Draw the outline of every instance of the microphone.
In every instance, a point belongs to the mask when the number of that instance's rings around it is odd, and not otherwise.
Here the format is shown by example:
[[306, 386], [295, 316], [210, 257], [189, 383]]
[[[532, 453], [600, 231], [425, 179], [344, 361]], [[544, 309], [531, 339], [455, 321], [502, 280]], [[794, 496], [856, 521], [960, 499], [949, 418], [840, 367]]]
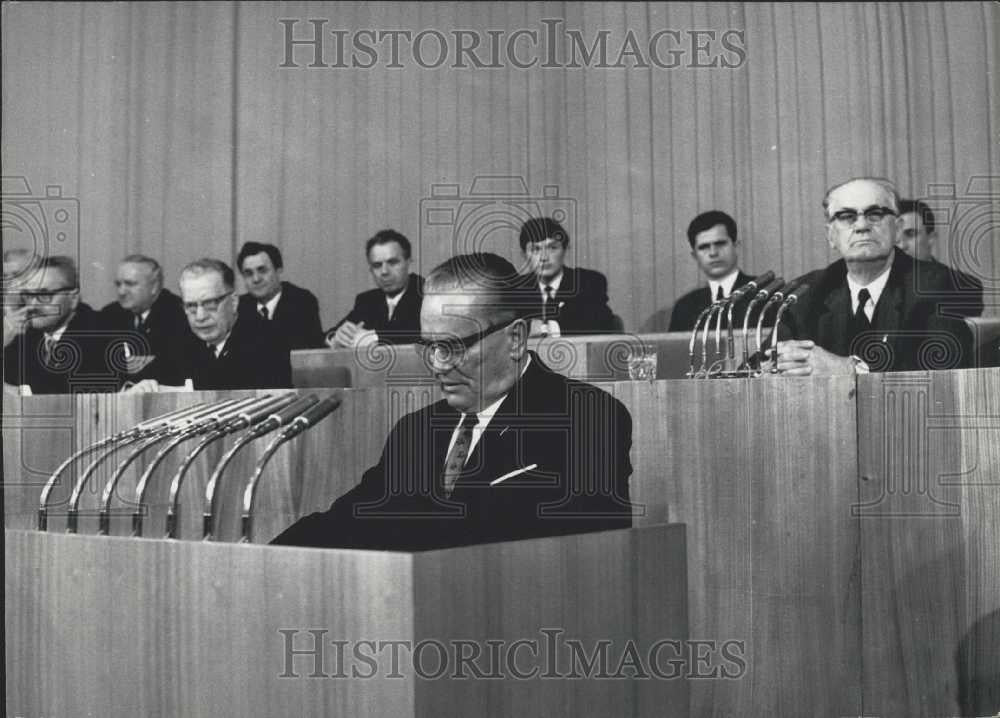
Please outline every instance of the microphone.
[[777, 359], [775, 351], [780, 324], [784, 314], [790, 307], [796, 303], [801, 296], [808, 292], [811, 287], [800, 278], [798, 281], [798, 286], [793, 292], [789, 292], [785, 298], [781, 303], [776, 314], [774, 326], [772, 330], [770, 343], [774, 360], [771, 369], [771, 373], [778, 374]]
[[38, 531], [47, 531], [48, 503], [50, 495], [63, 472], [77, 460], [111, 444], [120, 444], [117, 448], [132, 443], [160, 430], [164, 425], [168, 425], [172, 421], [199, 410], [204, 407], [204, 403], [199, 403], [193, 406], [174, 410], [162, 415], [144, 421], [131, 428], [104, 438], [72, 454], [57, 467], [44, 486], [39, 498], [38, 521]]
[[270, 414], [262, 421], [249, 429], [217, 463], [206, 485], [203, 513], [203, 540], [211, 540], [214, 532], [214, 517], [216, 510], [217, 487], [224, 471], [235, 455], [246, 445], [260, 437], [286, 424], [320, 400], [314, 393], [295, 400], [275, 413]]
[[[186, 474], [195, 459], [209, 445], [228, 435], [258, 423], [268, 416], [272, 411], [279, 409], [296, 400], [297, 395], [292, 393], [275, 396], [265, 395], [246, 407], [218, 428], [213, 430], [188, 453], [181, 462], [170, 483], [168, 506], [166, 521], [166, 538], [175, 538], [176, 530], [179, 524], [180, 505], [179, 500], [181, 487]], [[106, 503], [105, 510], [109, 510], [110, 506]], [[110, 494], [105, 497], [110, 502]]]
[[[78, 508], [79, 502], [87, 482], [101, 464], [114, 455], [118, 449], [136, 442], [128, 441], [112, 447], [89, 465], [75, 485], [71, 493], [67, 515], [67, 533], [76, 533], [79, 513]], [[158, 428], [151, 430], [148, 435], [140, 437], [138, 441], [144, 442], [144, 446], [158, 442], [162, 436], [180, 426], [198, 420], [208, 412], [212, 411], [213, 406], [202, 406], [186, 411], [164, 423]]]
[[[781, 317], [786, 310], [798, 301], [801, 296], [811, 289], [811, 285], [803, 281], [803, 278], [809, 275], [804, 275], [788, 284], [791, 287], [796, 287], [792, 292], [786, 287], [781, 294], [785, 295], [779, 306], [776, 318], [776, 324], [779, 322]], [[744, 367], [749, 371], [750, 366], [750, 362], [756, 361], [759, 364], [767, 355], [767, 351], [760, 347], [759, 349], [748, 357], [745, 361]], [[772, 330], [770, 337], [770, 341], [772, 348], [776, 345], [777, 329], [777, 325]]]
[[711, 311], [715, 304], [711, 304], [701, 312], [697, 318], [691, 333], [689, 344], [689, 371], [687, 375], [690, 379], [696, 375], [695, 366], [695, 348], [699, 327], [702, 321]]
[[732, 292], [729, 298], [727, 319], [728, 331], [728, 347], [727, 358], [731, 369], [735, 369], [735, 344], [733, 312], [736, 304], [741, 301], [747, 296], [758, 291], [760, 287], [770, 283], [775, 277], [773, 270], [769, 270], [746, 283]]
[[145, 502], [145, 495], [152, 475], [169, 453], [176, 447], [188, 439], [212, 430], [249, 405], [259, 401], [257, 396], [248, 398], [227, 400], [220, 405], [218, 409], [199, 421], [181, 429], [167, 439], [166, 444], [153, 458], [139, 479], [135, 492], [132, 535], [141, 537]]
[[[744, 320], [744, 361], [748, 362], [750, 357], [749, 344], [750, 339], [749, 324], [753, 308], [758, 304], [767, 300], [770, 295], [784, 284], [783, 278], [777, 277], [764, 286], [753, 298], [747, 308]], [[759, 348], [760, 338], [758, 333], [757, 343]], [[749, 365], [747, 365], [748, 373], [750, 370]]]
[[258, 462], [254, 472], [246, 485], [243, 498], [242, 531], [241, 542], [249, 542], [252, 528], [252, 515], [255, 496], [264, 467], [278, 448], [283, 444], [316, 424], [339, 407], [342, 401], [340, 397], [331, 395], [310, 407], [307, 411], [298, 417], [271, 442]]

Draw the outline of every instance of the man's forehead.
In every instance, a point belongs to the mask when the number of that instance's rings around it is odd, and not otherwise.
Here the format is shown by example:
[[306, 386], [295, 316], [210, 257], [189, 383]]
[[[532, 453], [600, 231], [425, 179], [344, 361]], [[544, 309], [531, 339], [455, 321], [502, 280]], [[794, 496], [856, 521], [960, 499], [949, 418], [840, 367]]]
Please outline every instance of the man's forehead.
[[273, 267], [270, 257], [264, 252], [260, 252], [260, 253], [244, 257], [243, 264], [244, 269], [261, 267], [265, 268], [269, 268]]
[[383, 261], [394, 258], [401, 258], [403, 254], [402, 248], [397, 241], [390, 242], [373, 245], [370, 251], [369, 256], [370, 261], [374, 262], [379, 261]]
[[555, 246], [562, 246], [562, 240], [550, 236], [543, 239], [533, 239], [528, 242], [529, 246], [543, 248], [547, 248]]
[[124, 262], [119, 267], [118, 275], [125, 277], [134, 279], [141, 278], [150, 278], [154, 272], [151, 267], [142, 263]]
[[60, 269], [53, 267], [47, 267], [38, 271], [30, 284], [41, 289], [54, 289], [61, 288], [71, 285], [70, 278]]
[[211, 294], [223, 291], [223, 281], [221, 275], [216, 272], [206, 272], [198, 275], [190, 274], [182, 275], [180, 282], [180, 287], [182, 296], [192, 296], [207, 293]]
[[915, 212], [908, 212], [900, 215], [901, 224], [908, 229], [915, 229], [919, 230], [925, 228], [919, 213]]
[[858, 180], [846, 184], [834, 190], [830, 195], [830, 210], [835, 212], [837, 208], [848, 207], [856, 209], [864, 209], [874, 205], [890, 207], [894, 205], [892, 194], [884, 187], [878, 183], [866, 180]]
[[720, 240], [731, 240], [724, 224], [718, 224], [695, 235], [695, 243], [696, 247], [711, 243]]
[[463, 329], [471, 331], [485, 324], [484, 309], [486, 300], [485, 296], [466, 293], [460, 293], [457, 289], [455, 293], [441, 293], [429, 294], [425, 296], [422, 304], [421, 317], [422, 325], [425, 321], [435, 324], [435, 331], [440, 331], [444, 327], [451, 329]]

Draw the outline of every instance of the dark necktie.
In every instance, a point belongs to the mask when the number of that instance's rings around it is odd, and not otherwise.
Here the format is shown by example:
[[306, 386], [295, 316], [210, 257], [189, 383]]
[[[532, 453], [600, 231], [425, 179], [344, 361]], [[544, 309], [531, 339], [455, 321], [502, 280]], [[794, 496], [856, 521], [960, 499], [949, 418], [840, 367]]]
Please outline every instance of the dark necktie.
[[145, 331], [145, 323], [141, 315], [134, 315], [134, 327], [137, 332], [144, 333]]
[[260, 316], [265, 320], [269, 320], [270, 317], [268, 309], [266, 305], [260, 305], [259, 310]]
[[478, 420], [475, 412], [469, 412], [465, 416], [459, 427], [458, 435], [446, 459], [444, 471], [444, 490], [446, 496], [450, 496], [457, 480], [463, 469], [468, 456], [472, 438], [472, 431]]
[[716, 297], [716, 301], [723, 301], [725, 298], [723, 289], [722, 285], [719, 285], [717, 289]]
[[855, 323], [859, 330], [862, 331], [870, 328], [871, 324], [864, 310], [871, 296], [867, 288], [862, 288], [858, 294], [858, 306], [854, 316]]
[[48, 367], [51, 366], [52, 354], [56, 341], [53, 336], [46, 334], [44, 337], [41, 349], [43, 364]]
[[553, 299], [553, 288], [549, 283], [544, 286], [543, 310], [543, 314], [542, 318], [546, 322], [550, 313], [549, 307]]

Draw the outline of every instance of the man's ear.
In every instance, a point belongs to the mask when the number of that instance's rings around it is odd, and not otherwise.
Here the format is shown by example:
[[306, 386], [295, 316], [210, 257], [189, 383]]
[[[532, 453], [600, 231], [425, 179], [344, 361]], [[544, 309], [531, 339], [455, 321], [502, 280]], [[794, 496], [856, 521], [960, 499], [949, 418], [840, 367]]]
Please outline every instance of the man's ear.
[[511, 358], [515, 360], [520, 360], [524, 355], [527, 350], [527, 342], [530, 329], [528, 321], [522, 318], [518, 318], [506, 329], [507, 333]]

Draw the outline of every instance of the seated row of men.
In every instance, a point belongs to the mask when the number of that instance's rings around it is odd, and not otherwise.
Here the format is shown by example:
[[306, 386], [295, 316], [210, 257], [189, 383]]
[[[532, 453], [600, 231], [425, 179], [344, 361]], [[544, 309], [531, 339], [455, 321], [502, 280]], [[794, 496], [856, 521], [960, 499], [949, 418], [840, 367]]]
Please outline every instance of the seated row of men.
[[[411, 343], [419, 340], [424, 278], [410, 271], [411, 246], [404, 234], [384, 229], [366, 242], [365, 252], [376, 288], [357, 295], [352, 311], [326, 333], [322, 328], [318, 302], [311, 292], [283, 279], [282, 253], [271, 244], [245, 243], [236, 260], [248, 292], [237, 298], [234, 272], [222, 261], [206, 259], [189, 264], [180, 275], [181, 298], [165, 288], [162, 269], [152, 258], [132, 254], [120, 263], [115, 281], [118, 299], [97, 313], [80, 300], [76, 266], [66, 257], [45, 258], [16, 292], [5, 286], [5, 382], [43, 393], [109, 389], [146, 380], [145, 388], [191, 382], [195, 388], [216, 389], [290, 386], [289, 350], [324, 346], [353, 347], [367, 341]], [[956, 317], [980, 314], [983, 308], [982, 283], [933, 260], [934, 216], [930, 208], [920, 201], [900, 200], [888, 181], [862, 177], [831, 188], [824, 199], [828, 239], [843, 259], [809, 277], [810, 294], [792, 313], [793, 335], [802, 341], [779, 348], [779, 367], [795, 374], [830, 366], [824, 351], [876, 369], [929, 368], [925, 359], [935, 351], [921, 348], [930, 335], [944, 336], [949, 359], [940, 366], [967, 366], [972, 358], [971, 337]], [[570, 236], [551, 218], [535, 218], [522, 225], [519, 242], [530, 272], [516, 277], [520, 291], [536, 298], [526, 312], [531, 335], [615, 332], [622, 324], [608, 306], [607, 279], [598, 272], [564, 265]], [[646, 331], [688, 331], [704, 308], [753, 278], [738, 268], [739, 245], [736, 222], [722, 211], [700, 213], [687, 228], [692, 255], [709, 284], [678, 299], [664, 328], [662, 311], [642, 328]], [[897, 246], [918, 256], [911, 260]]]
[[[283, 260], [278, 247], [249, 241], [241, 248], [236, 261], [248, 292], [236, 297], [235, 273], [220, 260], [202, 259], [187, 265], [180, 274], [180, 298], [164, 286], [163, 270], [154, 258], [130, 254], [119, 265], [115, 282], [117, 299], [97, 312], [80, 299], [77, 267], [69, 257], [49, 257], [36, 262], [24, 253], [20, 267], [12, 253], [5, 254], [4, 383], [29, 389], [33, 394], [112, 390], [125, 383], [145, 389], [190, 384], [199, 389], [290, 387], [289, 350], [325, 347], [355, 347], [367, 341], [411, 344], [419, 339], [424, 278], [410, 270], [411, 246], [407, 238], [396, 230], [382, 230], [367, 241], [365, 251], [376, 288], [357, 295], [353, 309], [327, 332], [323, 332], [318, 301], [312, 292], [283, 279]], [[601, 332], [621, 327], [608, 306], [606, 278], [597, 272], [562, 265], [569, 237], [556, 221], [544, 218], [527, 221], [521, 231], [521, 247], [537, 275], [525, 275], [521, 281], [537, 282], [538, 299], [532, 329], [537, 334]]]

